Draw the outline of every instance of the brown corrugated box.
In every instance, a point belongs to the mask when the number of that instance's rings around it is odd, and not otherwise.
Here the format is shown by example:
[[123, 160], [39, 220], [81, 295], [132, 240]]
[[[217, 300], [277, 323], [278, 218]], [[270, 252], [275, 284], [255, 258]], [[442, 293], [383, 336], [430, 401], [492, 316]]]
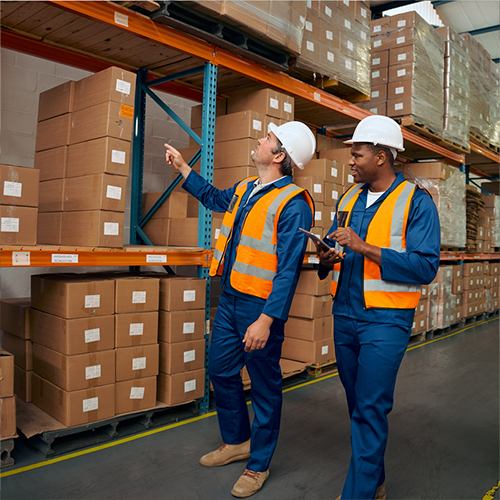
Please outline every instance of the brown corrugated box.
[[409, 173], [430, 179], [441, 179], [445, 180], [449, 178], [452, 173], [456, 171], [456, 168], [450, 166], [444, 163], [440, 162], [422, 162], [420, 163], [414, 163], [406, 164], [404, 167], [405, 172], [409, 172]]
[[[152, 219], [186, 218], [187, 214], [188, 194], [182, 191], [173, 191], [170, 195], [158, 209], [152, 217]], [[153, 206], [163, 193], [164, 192], [156, 192], [152, 193], [143, 193], [142, 214], [144, 217]]]
[[51, 212], [59, 212], [64, 210], [64, 188], [66, 179], [62, 178], [40, 182], [39, 211], [40, 213]]
[[316, 296], [301, 294], [295, 294], [294, 298], [293, 298], [289, 314], [291, 316], [314, 319], [315, 318], [322, 317], [331, 314], [332, 302], [331, 296]]
[[123, 248], [124, 213], [94, 210], [96, 211], [64, 212], [62, 218], [62, 225], [61, 244], [66, 245], [71, 245], [95, 247], [106, 247]]
[[158, 342], [158, 311], [152, 312], [144, 312], [121, 314], [115, 314], [115, 347], [127, 347], [152, 344]]
[[322, 363], [327, 361], [336, 359], [333, 346], [333, 338], [319, 340], [317, 341], [310, 341], [287, 337], [285, 337], [282, 350], [282, 357], [288, 359], [314, 364]]
[[371, 57], [371, 64], [372, 70], [388, 67], [389, 65], [389, 50], [381, 50], [376, 52], [372, 52]]
[[264, 129], [265, 123], [264, 121], [265, 115], [249, 109], [227, 115], [221, 116], [216, 119], [215, 142], [221, 142], [247, 138], [251, 138], [256, 140], [266, 136], [268, 131]]
[[115, 386], [115, 410], [117, 415], [119, 414], [149, 409], [156, 406], [157, 380], [157, 376], [117, 382]]
[[14, 389], [15, 395], [24, 401], [28, 403], [32, 401], [32, 381], [33, 371], [27, 371], [15, 365], [14, 366]]
[[33, 355], [34, 373], [49, 381], [66, 391], [75, 391], [87, 388], [111, 384], [115, 382], [115, 351], [111, 350], [82, 354], [68, 356], [35, 343], [33, 345]]
[[309, 319], [290, 317], [285, 325], [285, 336], [287, 337], [311, 341], [315, 341], [332, 338], [333, 334], [333, 315], [329, 315], [319, 318], [313, 319]]
[[110, 101], [133, 107], [135, 96], [136, 74], [132, 72], [116, 67], [111, 67], [82, 79], [76, 82], [74, 104], [74, 111], [90, 107], [101, 103]]
[[116, 349], [116, 382], [127, 380], [138, 379], [158, 375], [159, 367], [159, 347], [157, 343], [154, 344], [119, 348]]
[[45, 275], [31, 275], [31, 290], [32, 308], [36, 309], [68, 319], [109, 315], [114, 313], [114, 283], [103, 279], [93, 278], [82, 275], [69, 275], [45, 274]]
[[240, 139], [236, 140], [219, 143], [215, 146], [214, 163], [214, 169], [245, 166], [254, 166], [253, 162], [251, 158], [251, 152], [259, 145], [255, 139]]
[[350, 186], [354, 184], [354, 179], [352, 175], [351, 167], [347, 164], [343, 164], [343, 170], [342, 185], [344, 186], [345, 190]]
[[1, 423], [0, 430], [0, 438], [2, 439], [11, 437], [16, 436], [16, 413], [15, 396], [10, 396], [12, 397], [0, 398], [0, 419]]
[[389, 81], [388, 79], [389, 84], [395, 82], [400, 82], [406, 80], [412, 80], [413, 76], [413, 63], [400, 63], [389, 67]]
[[205, 339], [183, 342], [170, 344], [164, 342], [160, 342], [160, 372], [171, 374], [184, 372], [203, 368], [205, 364]]
[[[199, 218], [187, 218], [185, 219], [171, 219], [167, 243], [168, 246], [187, 247], [198, 247], [198, 234]], [[219, 234], [222, 222], [222, 218], [212, 218], [212, 236], [211, 247], [214, 248], [216, 240]]]
[[2, 299], [0, 302], [0, 329], [24, 339], [30, 339], [30, 333], [29, 322], [31, 306], [31, 297], [24, 298]]
[[2, 205], [0, 208], [1, 219], [0, 238], [3, 245], [35, 245], [37, 233], [37, 217], [38, 209], [33, 207], [26, 207], [8, 206]]
[[305, 176], [303, 177], [297, 177], [294, 181], [295, 184], [300, 187], [307, 190], [315, 202], [324, 203], [324, 181], [321, 177]]
[[34, 156], [34, 168], [40, 171], [40, 181], [46, 181], [66, 177], [68, 157], [68, 146], [62, 146], [42, 151], [36, 152]]
[[403, 98], [407, 96], [411, 96], [412, 88], [412, 80], [404, 80], [404, 81], [389, 83], [388, 88], [388, 97], [387, 95], [388, 100], [397, 100]]
[[200, 310], [178, 311], [160, 311], [159, 326], [159, 332], [158, 337], [160, 341], [168, 343], [175, 343], [204, 339], [205, 321], [205, 311], [201, 308]]
[[23, 339], [9, 333], [5, 332], [3, 334], [2, 345], [5, 350], [14, 356], [14, 363], [21, 368], [25, 370], [33, 370], [33, 358], [32, 341], [28, 339]]
[[325, 183], [325, 206], [331, 207], [335, 207], [341, 195], [343, 194], [344, 190], [343, 186], [340, 184]]
[[30, 168], [7, 165], [0, 165], [1, 188], [0, 193], [0, 204], [4, 205], [34, 207], [38, 207], [38, 196], [40, 172], [34, 168]]
[[360, 108], [369, 110], [372, 113], [378, 115], [384, 115], [384, 117], [387, 113], [387, 103], [385, 102], [377, 102], [372, 104], [369, 100], [368, 102], [355, 104]]
[[414, 41], [415, 34], [415, 30], [411, 27], [412, 28], [407, 28], [400, 30], [394, 32], [389, 35], [389, 49], [391, 50], [395, 48], [399, 48], [401, 47], [413, 45]]
[[113, 349], [115, 347], [114, 334], [115, 319], [113, 315], [73, 319], [67, 319], [32, 309], [30, 321], [33, 341], [44, 346], [66, 355], [80, 354]]
[[72, 113], [62, 115], [52, 118], [39, 123], [37, 127], [36, 135], [35, 152], [61, 147], [69, 144], [72, 119]]
[[330, 293], [331, 278], [330, 275], [327, 279], [320, 281], [318, 277], [317, 270], [313, 269], [302, 269], [299, 278], [297, 286], [295, 293], [302, 294], [319, 296], [324, 295], [329, 295]]
[[415, 10], [410, 12], [407, 12], [388, 17], [390, 24], [391, 28], [400, 30], [405, 28], [409, 28], [415, 25], [416, 21], [416, 14]]
[[7, 351], [6, 349], [0, 348], [0, 356], [1, 360], [0, 367], [0, 398], [9, 397], [14, 395], [14, 354]]
[[65, 179], [64, 188], [64, 211], [104, 210], [114, 212], [124, 212], [126, 203], [127, 177], [112, 175], [102, 173]]
[[[70, 133], [68, 144], [74, 144], [108, 136], [128, 141], [130, 141], [132, 135], [134, 110], [131, 106], [114, 102], [103, 102], [103, 103], [77, 111], [71, 114]], [[64, 144], [57, 144], [49, 147], [56, 147]]]
[[214, 169], [214, 179], [213, 184], [219, 189], [228, 189], [233, 187], [237, 183], [238, 183], [244, 179], [250, 177], [257, 176], [257, 172], [254, 166], [245, 166], [241, 167], [232, 167], [221, 169]]
[[402, 97], [398, 99], [389, 100], [387, 103], [387, 116], [392, 117], [408, 115], [412, 114], [412, 99], [411, 94], [410, 96]]
[[254, 92], [241, 94], [228, 98], [227, 110], [228, 114], [239, 112], [239, 111], [252, 110], [262, 114], [272, 116], [278, 118], [282, 118], [282, 109], [280, 105], [281, 94], [275, 90], [269, 89], [265, 89]]
[[37, 229], [37, 243], [40, 244], [61, 245], [62, 216], [62, 212], [47, 212], [38, 214]]
[[60, 422], [69, 427], [105, 419], [115, 416], [115, 384], [111, 384], [103, 386], [70, 392], [65, 391], [34, 373], [33, 375], [32, 388], [32, 396], [34, 404]]
[[120, 276], [117, 272], [104, 275], [109, 279], [113, 280], [115, 285], [115, 313], [125, 313], [140, 312], [157, 311], [159, 302], [159, 279], [150, 277], [136, 277], [129, 275]]
[[39, 122], [61, 115], [72, 112], [74, 108], [75, 86], [75, 81], [69, 81], [56, 87], [50, 89], [39, 94], [38, 121]]
[[408, 63], [412, 63], [414, 59], [415, 49], [415, 45], [406, 45], [406, 46], [394, 48], [391, 48], [389, 52], [389, 65], [391, 66], [403, 64]]
[[[327, 218], [326, 215], [327, 211], [324, 204], [323, 203], [315, 202], [314, 205], [315, 209], [314, 216], [314, 227], [319, 228], [323, 228], [328, 223], [326, 222]], [[306, 229], [308, 228], [303, 228]]]
[[378, 85], [383, 84], [388, 82], [388, 68], [386, 67], [382, 67], [378, 68], [374, 68], [371, 73], [371, 83], [374, 85]]
[[[322, 179], [326, 182], [339, 183], [342, 173], [342, 169], [335, 160], [327, 159], [312, 159], [304, 170], [294, 169], [294, 180], [301, 178], [310, 176], [314, 177], [318, 177]], [[328, 136], [326, 139], [330, 139]], [[329, 141], [330, 145], [331, 141]]]
[[372, 103], [383, 102], [387, 100], [387, 84], [382, 84], [380, 85], [372, 85], [371, 88], [371, 98], [370, 102]]
[[142, 273], [146, 276], [160, 277], [160, 310], [173, 311], [197, 309], [201, 309], [205, 307], [205, 301], [206, 281], [203, 279], [190, 277], [176, 276], [153, 273]]
[[168, 246], [168, 240], [170, 232], [170, 226], [172, 219], [167, 219], [151, 218], [146, 224], [143, 229], [146, 235], [155, 246]]
[[169, 405], [174, 405], [194, 400], [203, 397], [205, 389], [205, 369], [201, 369], [192, 371], [170, 375], [160, 372], [158, 379], [158, 384], [157, 399]]

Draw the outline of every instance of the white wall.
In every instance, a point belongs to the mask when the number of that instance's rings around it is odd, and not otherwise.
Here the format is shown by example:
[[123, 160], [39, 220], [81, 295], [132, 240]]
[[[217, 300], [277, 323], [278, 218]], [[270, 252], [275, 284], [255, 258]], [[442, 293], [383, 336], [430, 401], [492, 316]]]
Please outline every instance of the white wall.
[[[79, 80], [91, 74], [89, 72], [17, 52], [1, 48], [1, 120], [2, 138], [1, 163], [33, 168], [38, 106], [39, 93], [70, 80]], [[144, 178], [144, 192], [164, 191], [172, 179], [172, 168], [165, 165], [163, 144], [167, 138], [175, 148], [183, 148], [188, 146], [188, 135], [155, 103], [147, 97]], [[30, 295], [30, 275], [51, 272], [87, 272], [91, 268], [1, 268], [0, 294], [2, 298], [26, 297]], [[157, 93], [189, 126], [191, 107], [199, 103], [158, 92]], [[125, 216], [125, 225], [124, 244], [129, 242], [130, 199], [130, 177], [127, 191], [127, 206]]]

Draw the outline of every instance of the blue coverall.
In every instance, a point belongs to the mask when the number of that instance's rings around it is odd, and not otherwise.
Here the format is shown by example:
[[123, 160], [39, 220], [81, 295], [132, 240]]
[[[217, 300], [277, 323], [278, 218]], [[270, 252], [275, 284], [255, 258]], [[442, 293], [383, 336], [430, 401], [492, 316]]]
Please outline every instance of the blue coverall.
[[[345, 248], [345, 259], [332, 310], [334, 317], [334, 342], [339, 375], [345, 390], [351, 421], [351, 442], [352, 454], [347, 476], [341, 496], [342, 500], [373, 500], [377, 489], [385, 480], [384, 457], [388, 434], [387, 416], [393, 408], [393, 397], [397, 374], [409, 340], [415, 311], [410, 309], [365, 308], [363, 294], [363, 256]], [[417, 189], [411, 202], [406, 237], [406, 252], [400, 253], [388, 248], [382, 248], [381, 276], [383, 280], [420, 284], [430, 283], [436, 275], [439, 266], [440, 250], [440, 226], [438, 212], [430, 196], [423, 190]], [[405, 179], [399, 172], [392, 185], [374, 204], [366, 208], [368, 186], [364, 185], [354, 206], [349, 227], [365, 241], [369, 224], [383, 200]], [[330, 268], [320, 266], [318, 273], [321, 280], [327, 276]], [[338, 229], [336, 218], [327, 235]]]
[[[297, 228], [310, 229], [312, 222], [312, 212], [304, 197], [300, 195], [293, 197], [281, 212], [277, 229], [278, 233], [277, 244], [278, 267], [270, 296], [265, 299], [242, 293], [231, 287], [230, 277], [244, 219], [256, 202], [265, 193], [292, 183], [292, 176], [286, 176], [263, 188], [249, 199], [255, 183], [249, 181], [234, 221], [233, 234], [226, 251], [221, 284], [223, 291], [212, 329], [208, 369], [214, 389], [220, 429], [223, 442], [227, 444], [239, 444], [251, 438], [251, 456], [247, 466], [249, 470], [262, 472], [267, 470], [276, 446], [280, 427], [282, 400], [282, 377], [279, 363], [284, 335], [284, 327], [299, 276], [308, 239]], [[212, 186], [193, 170], [181, 186], [210, 209], [217, 212], [226, 212], [237, 186], [226, 190], [220, 190]], [[271, 326], [269, 339], [263, 349], [245, 353], [242, 341], [249, 326], [257, 320], [262, 313], [275, 318]], [[251, 379], [251, 397], [255, 416], [251, 427], [240, 372], [245, 364]]]

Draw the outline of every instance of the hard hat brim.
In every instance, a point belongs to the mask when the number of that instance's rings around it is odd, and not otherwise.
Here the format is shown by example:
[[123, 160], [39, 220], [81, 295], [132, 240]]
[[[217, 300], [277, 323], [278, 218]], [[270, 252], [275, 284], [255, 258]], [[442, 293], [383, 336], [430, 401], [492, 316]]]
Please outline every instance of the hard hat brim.
[[[365, 143], [376, 144], [366, 141], [354, 141], [351, 139], [349, 140], [343, 141], [343, 143], [347, 145], [351, 145], [357, 143]], [[404, 148], [400, 148], [396, 146], [383, 144], [377, 143], [377, 145], [385, 147], [392, 148], [396, 149], [398, 152], [402, 152], [406, 150]]]

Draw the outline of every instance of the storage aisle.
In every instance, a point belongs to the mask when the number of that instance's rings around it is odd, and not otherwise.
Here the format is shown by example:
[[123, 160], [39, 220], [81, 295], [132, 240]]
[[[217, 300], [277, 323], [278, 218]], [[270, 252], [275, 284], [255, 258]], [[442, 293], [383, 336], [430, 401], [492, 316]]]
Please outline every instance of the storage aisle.
[[[390, 416], [390, 433], [386, 462], [388, 499], [480, 499], [497, 483], [499, 467], [499, 322], [496, 318], [423, 343], [413, 345], [404, 358], [396, 388], [395, 408]], [[17, 469], [40, 460], [34, 452], [13, 451], [16, 465], [2, 474], [2, 497], [9, 500], [62, 499], [152, 499], [159, 500], [230, 499], [232, 486], [244, 469], [245, 462], [236, 462], [221, 468], [204, 468], [198, 464], [199, 456], [220, 445], [216, 416], [209, 416], [190, 423], [79, 456], [16, 473]], [[285, 391], [281, 437], [271, 467], [271, 477], [255, 498], [287, 500], [334, 499], [340, 494], [349, 461], [349, 423], [343, 391], [338, 375], [331, 376]]]

